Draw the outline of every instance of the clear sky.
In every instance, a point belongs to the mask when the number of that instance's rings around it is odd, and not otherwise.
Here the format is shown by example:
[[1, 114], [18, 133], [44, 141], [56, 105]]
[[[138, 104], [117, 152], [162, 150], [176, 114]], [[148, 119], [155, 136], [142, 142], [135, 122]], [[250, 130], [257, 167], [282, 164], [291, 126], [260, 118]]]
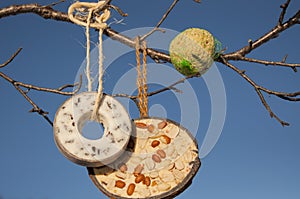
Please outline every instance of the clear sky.
[[[241, 199], [264, 198], [280, 199], [284, 198], [295, 199], [300, 198], [300, 170], [300, 103], [287, 102], [272, 96], [265, 96], [273, 110], [284, 120], [289, 122], [291, 126], [283, 128], [275, 119], [271, 119], [259, 100], [253, 88], [233, 71], [217, 62], [213, 68], [220, 73], [221, 79], [224, 84], [226, 96], [220, 104], [225, 104], [226, 112], [225, 122], [219, 140], [211, 152], [202, 159], [202, 165], [192, 184], [178, 199], [193, 198], [215, 199], [222, 198]], [[106, 198], [92, 183], [85, 168], [74, 164], [63, 157], [54, 143], [52, 127], [40, 116], [27, 112], [32, 108], [18, 92], [6, 81], [0, 78], [1, 108], [0, 158], [0, 199], [99, 199]], [[0, 70], [6, 74], [17, 80], [45, 87], [57, 88], [64, 84], [74, 82], [78, 70], [85, 57], [85, 41], [84, 28], [69, 23], [47, 20], [31, 14], [27, 14], [0, 19], [0, 62], [3, 62], [20, 47], [24, 49], [10, 65]], [[277, 22], [283, 0], [263, 1], [229, 0], [225, 1], [209, 0], [198, 4], [191, 0], [179, 2], [162, 26], [168, 30], [166, 35], [192, 27], [199, 27], [207, 29], [219, 39], [228, 52], [236, 50], [247, 44], [248, 39], [254, 40], [271, 29]], [[170, 118], [178, 122], [184, 121], [184, 125], [192, 131], [194, 124], [201, 124], [194, 132], [201, 148], [204, 137], [208, 131], [212, 116], [214, 103], [211, 94], [220, 91], [210, 90], [211, 85], [219, 80], [212, 79], [209, 73], [202, 78], [193, 79], [177, 88], [189, 88], [180, 99], [176, 93], [169, 92], [150, 98], [150, 115]], [[112, 23], [110, 27], [121, 32], [143, 34], [143, 30], [156, 24], [172, 1], [160, 1], [114, 0], [113, 3], [129, 14], [121, 24]], [[242, 69], [257, 82], [268, 88], [283, 91], [300, 91], [300, 77], [290, 69], [238, 62], [234, 64]], [[296, 25], [282, 34], [276, 39], [258, 49], [248, 56], [252, 57], [278, 61], [288, 54], [287, 62], [299, 63], [299, 39], [300, 29]], [[104, 86], [106, 93], [114, 93], [118, 82], [135, 64], [134, 52], [131, 51], [114, 60], [105, 73]], [[49, 112], [49, 117], [53, 120], [56, 110], [68, 97], [31, 91], [30, 96], [40, 107]], [[171, 77], [152, 80], [162, 70], [173, 67], [169, 64], [163, 66], [155, 65], [149, 59], [149, 64], [154, 72], [149, 74], [149, 81], [153, 81], [152, 90], [160, 86], [154, 83], [170, 84], [182, 76], [178, 73], [172, 73]], [[50, 0], [15, 0], [5, 1], [1, 0], [0, 8], [13, 4], [30, 3], [51, 4]], [[300, 2], [293, 0], [287, 13], [287, 19], [300, 8]], [[65, 12], [73, 1], [67, 1], [54, 7]], [[184, 97], [190, 90], [195, 94], [198, 106], [191, 105], [192, 98]], [[131, 104], [128, 109], [132, 118], [139, 117], [136, 109]], [[122, 19], [115, 11], [109, 22]], [[96, 36], [92, 30], [93, 48], [97, 41]], [[156, 38], [163, 38], [162, 33], [156, 33]], [[110, 48], [105, 56], [109, 58]], [[219, 110], [225, 107], [214, 107]], [[151, 40], [148, 45], [152, 47]], [[166, 82], [161, 79], [171, 80]]]

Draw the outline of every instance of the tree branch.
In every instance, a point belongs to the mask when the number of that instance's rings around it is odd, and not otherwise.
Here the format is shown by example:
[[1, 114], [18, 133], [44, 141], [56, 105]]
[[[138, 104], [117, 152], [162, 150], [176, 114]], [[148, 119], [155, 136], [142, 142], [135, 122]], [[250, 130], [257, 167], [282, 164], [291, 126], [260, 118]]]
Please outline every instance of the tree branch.
[[6, 66], [13, 61], [16, 56], [21, 52], [22, 48], [19, 48], [7, 61], [0, 65], [0, 68], [2, 68]]
[[276, 66], [280, 66], [292, 68], [295, 71], [293, 72], [297, 72], [296, 67], [300, 67], [300, 64], [295, 64], [285, 63], [284, 60], [279, 62], [263, 60], [255, 59], [253, 58], [241, 57], [240, 60], [243, 61], [256, 63], [263, 64], [267, 66], [269, 65]]
[[[202, 75], [199, 73], [196, 74], [187, 76], [183, 78], [182, 78], [168, 86], [163, 88], [159, 89], [158, 90], [147, 93], [147, 96], [150, 97], [169, 90], [174, 90], [176, 92], [181, 92], [175, 86], [179, 84], [183, 83], [187, 80], [195, 77], [199, 77]], [[125, 94], [114, 94], [113, 97], [119, 97], [128, 98], [134, 101], [137, 105], [138, 107], [138, 99], [137, 101], [138, 96]]]
[[[22, 83], [15, 80], [5, 74], [1, 72], [0, 73], [0, 77], [12, 84], [21, 95], [31, 104], [33, 108], [29, 111], [31, 112], [35, 112], [42, 116], [49, 124], [53, 126], [52, 122], [47, 115], [48, 115], [48, 112], [47, 112], [42, 109], [27, 95], [29, 90], [31, 90], [31, 89], [39, 91], [47, 92], [52, 93], [63, 95], [72, 95], [76, 93], [80, 89], [82, 82], [82, 77], [80, 77], [80, 82], [72, 85], [73, 84], [67, 84], [58, 88], [59, 89], [53, 89], [40, 87], [29, 84]], [[7, 66], [10, 62], [12, 62], [22, 49], [23, 48], [19, 48], [7, 61], [0, 65], [1, 66], [0, 68]], [[72, 92], [64, 92], [63, 90], [67, 88], [74, 87], [77, 86], [76, 90]], [[29, 89], [25, 91], [20, 87], [26, 88]]]
[[[251, 52], [255, 49], [266, 43], [272, 39], [273, 39], [279, 36], [279, 34], [286, 30], [294, 25], [298, 24], [298, 21], [300, 17], [300, 10], [298, 10], [296, 14], [287, 21], [284, 23], [280, 22], [271, 30], [261, 37], [250, 44], [234, 52], [226, 54], [224, 54], [224, 59], [229, 60], [241, 60], [242, 58], [243, 57]], [[283, 18], [284, 14], [280, 14], [283, 15], [280, 19]]]
[[[73, 94], [77, 93], [81, 86], [82, 82], [82, 78], [80, 78], [80, 82], [79, 83], [71, 84], [67, 84], [60, 87], [58, 89], [46, 88], [20, 82], [13, 79], [1, 72], [0, 73], [0, 77], [1, 77], [12, 84], [17, 87], [21, 87], [26, 88], [30, 90], [34, 90], [46, 92], [58, 94], [68, 96], [75, 95]], [[69, 92], [62, 91], [65, 89], [71, 87], [77, 87], [75, 91]]]
[[29, 97], [25, 91], [20, 88], [18, 84], [15, 84], [18, 82], [16, 82], [12, 79], [1, 72], [0, 73], [0, 77], [4, 78], [6, 80], [11, 83], [22, 96], [31, 104], [33, 108], [29, 111], [32, 112], [36, 112], [40, 115], [52, 126], [54, 125], [47, 115], [49, 113], [42, 109]]
[[225, 59], [224, 59], [222, 55], [221, 58], [222, 62], [237, 73], [243, 78], [252, 86], [253, 86], [257, 93], [262, 103], [266, 109], [269, 113], [271, 117], [274, 117], [277, 121], [281, 123], [282, 126], [287, 126], [290, 124], [280, 119], [272, 110], [266, 101], [262, 93], [263, 92], [267, 93], [267, 94], [276, 96], [282, 99], [284, 99], [290, 101], [300, 101], [300, 99], [295, 97], [300, 96], [300, 91], [298, 92], [289, 93], [274, 91], [270, 90], [259, 85], [255, 82], [248, 76], [245, 73], [245, 71], [243, 71], [231, 64]]
[[286, 12], [286, 11], [290, 3], [290, 0], [286, 0], [288, 1], [280, 6], [282, 9], [282, 11], [279, 18], [278, 22], [278, 26], [282, 26], [283, 24], [282, 25]]
[[[222, 63], [236, 72], [254, 87], [262, 103], [271, 116], [281, 123], [284, 126], [289, 124], [280, 119], [276, 114], [274, 114], [264, 97], [263, 93], [274, 95], [282, 99], [290, 101], [300, 101], [299, 97], [300, 92], [288, 93], [273, 91], [258, 85], [241, 70], [229, 63], [230, 60], [235, 61], [243, 61], [257, 63], [267, 65], [280, 66], [292, 68], [296, 73], [296, 69], [300, 64], [295, 64], [285, 63], [285, 59], [280, 62], [261, 60], [245, 57], [245, 56], [264, 44], [277, 37], [284, 31], [292, 27], [297, 24], [300, 24], [300, 10], [297, 11], [291, 18], [284, 22], [283, 23], [290, 0], [287, 0], [284, 4], [281, 5], [282, 10], [279, 17], [278, 22], [275, 27], [259, 38], [255, 41], [249, 40], [248, 45], [243, 47], [240, 49], [230, 53], [222, 54], [216, 61]], [[49, 19], [71, 23], [66, 13], [55, 10], [51, 6], [42, 6], [38, 4], [25, 4], [23, 5], [14, 5], [0, 9], [0, 19], [6, 17], [26, 13], [34, 13], [45, 19]], [[104, 33], [109, 37], [133, 48], [135, 48], [135, 40], [117, 32], [110, 28], [106, 28]], [[149, 48], [147, 48], [147, 53], [156, 63], [167, 62], [171, 62], [170, 57], [168, 54]], [[161, 24], [167, 17], [169, 13], [174, 7], [179, 0], [174, 0], [173, 3], [153, 30], [143, 36], [144, 39], [150, 35], [159, 28]], [[147, 94], [151, 96], [165, 91], [173, 89], [176, 84], [176, 82], [168, 87]], [[33, 89], [36, 87], [18, 83], [13, 85], [20, 89], [19, 86], [23, 86], [29, 89]], [[131, 96], [124, 94], [119, 94], [118, 97], [127, 97], [136, 102], [136, 96]], [[16, 55], [15, 54], [8, 62], [1, 65], [0, 66], [3, 67], [10, 63]], [[189, 78], [187, 77], [178, 81], [180, 83]], [[64, 89], [53, 89], [58, 93]], [[19, 92], [26, 95], [22, 89], [23, 93], [19, 89]], [[44, 87], [42, 90], [48, 92]], [[114, 8], [110, 4], [109, 7]], [[36, 107], [35, 110], [39, 110]], [[197, 0], [196, 2], [201, 2]]]
[[160, 29], [159, 28], [161, 25], [165, 20], [168, 16], [169, 14], [173, 9], [179, 1], [180, 0], [174, 0], [170, 7], [169, 8], [158, 23], [157, 24], [152, 30], [143, 36], [142, 36], [140, 40], [143, 41], [152, 34], [156, 31]]

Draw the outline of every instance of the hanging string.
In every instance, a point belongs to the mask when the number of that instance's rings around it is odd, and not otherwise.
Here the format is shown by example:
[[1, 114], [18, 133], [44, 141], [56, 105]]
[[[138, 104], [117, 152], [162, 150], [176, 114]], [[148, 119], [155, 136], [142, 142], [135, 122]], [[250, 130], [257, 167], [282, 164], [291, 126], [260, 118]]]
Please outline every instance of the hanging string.
[[103, 94], [103, 47], [102, 42], [103, 42], [102, 38], [103, 34], [103, 29], [100, 29], [99, 32], [99, 42], [98, 46], [99, 56], [99, 62], [98, 81], [99, 82], [98, 86], [97, 97], [95, 102], [95, 106], [93, 110], [92, 117], [93, 121], [94, 119], [95, 121], [98, 116], [98, 110], [100, 106], [101, 101]]
[[[100, 16], [96, 16], [94, 21], [93, 16], [94, 12], [100, 8], [104, 5], [105, 1], [100, 1], [96, 3], [86, 2], [76, 2], [69, 7], [68, 11], [68, 15], [71, 21], [79, 25], [85, 26], [86, 28], [87, 47], [86, 54], [87, 63], [86, 70], [86, 74], [88, 82], [88, 91], [92, 91], [92, 83], [93, 83], [90, 72], [90, 36], [89, 29], [90, 27], [95, 28], [99, 30], [99, 43], [98, 47], [99, 53], [99, 60], [98, 58], [99, 64], [98, 85], [97, 96], [95, 102], [95, 106], [92, 113], [91, 119], [95, 121], [98, 116], [98, 110], [100, 106], [101, 99], [103, 95], [103, 45], [102, 47], [103, 39], [103, 30], [108, 26], [105, 22], [109, 19], [110, 15], [110, 11], [106, 8]], [[88, 11], [87, 21], [85, 22], [75, 16], [74, 15], [74, 11], [85, 12], [87, 9]]]
[[86, 41], [87, 39], [86, 46], [86, 73], [88, 84], [88, 90], [89, 92], [92, 91], [92, 81], [90, 69], [90, 30], [89, 32], [91, 20], [93, 12], [93, 10], [91, 9], [88, 14], [86, 28]]
[[140, 113], [140, 117], [147, 117], [148, 115], [148, 98], [147, 89], [148, 91], [147, 82], [147, 66], [146, 62], [147, 62], [146, 58], [147, 56], [146, 47], [146, 43], [144, 40], [143, 45], [143, 69], [141, 69], [140, 47], [140, 39], [138, 36], [135, 40], [136, 44], [135, 48], [136, 52], [137, 73], [137, 80], [138, 96], [137, 94], [138, 100], [138, 105]]
[[142, 95], [144, 111], [143, 115], [144, 117], [148, 117], [148, 93], [147, 76], [147, 48], [146, 41], [143, 41], [143, 79], [142, 77], [143, 83], [143, 95]]
[[140, 41], [139, 37], [136, 37], [135, 42], [136, 45], [135, 48], [136, 61], [137, 67], [137, 78], [136, 82], [138, 91], [138, 96], [137, 94], [138, 100], [138, 106], [140, 113], [140, 117], [142, 117], [143, 113], [142, 106], [143, 108], [142, 99], [142, 94], [143, 90], [142, 85], [143, 84], [142, 79], [141, 67], [140, 54]]

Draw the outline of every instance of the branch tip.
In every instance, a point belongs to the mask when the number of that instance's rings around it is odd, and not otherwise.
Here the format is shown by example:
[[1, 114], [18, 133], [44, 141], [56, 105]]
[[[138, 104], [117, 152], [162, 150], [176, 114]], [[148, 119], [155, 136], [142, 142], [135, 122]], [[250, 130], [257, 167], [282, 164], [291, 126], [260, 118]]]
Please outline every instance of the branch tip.
[[290, 3], [290, 0], [287, 0], [286, 3], [285, 3], [281, 5], [280, 4], [280, 9], [281, 7], [282, 11], [279, 18], [278, 22], [278, 26], [282, 26], [283, 25], [283, 21], [288, 7]]
[[59, 4], [65, 2], [65, 0], [59, 0], [61, 1], [54, 2], [50, 4], [43, 6], [46, 7], [50, 7], [50, 8]]
[[18, 48], [18, 49], [7, 61], [0, 65], [0, 68], [2, 68], [6, 66], [14, 60], [17, 55], [21, 52], [23, 48], [19, 47], [21, 48]]

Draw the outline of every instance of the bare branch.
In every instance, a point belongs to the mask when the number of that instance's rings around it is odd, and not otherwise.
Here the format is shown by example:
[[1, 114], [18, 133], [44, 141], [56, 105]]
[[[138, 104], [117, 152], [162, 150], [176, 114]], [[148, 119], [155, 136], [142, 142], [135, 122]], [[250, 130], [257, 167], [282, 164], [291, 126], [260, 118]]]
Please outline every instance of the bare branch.
[[52, 126], [53, 126], [53, 122], [50, 120], [48, 116], [47, 117], [48, 112], [46, 112], [43, 110], [29, 97], [28, 96], [20, 87], [14, 85], [14, 86], [21, 94], [33, 107], [34, 108], [29, 111], [32, 112], [36, 112], [40, 115]]
[[250, 84], [253, 86], [257, 93], [262, 103], [268, 112], [269, 112], [270, 116], [275, 118], [281, 125], [286, 126], [290, 124], [280, 119], [272, 110], [266, 101], [262, 93], [262, 91], [268, 94], [276, 96], [282, 99], [283, 99], [291, 101], [299, 101], [299, 99], [297, 98], [293, 98], [300, 95], [300, 92], [289, 93], [273, 91], [265, 88], [255, 83], [250, 77], [245, 74], [245, 71], [243, 71], [231, 64], [221, 56], [223, 63], [236, 72]]
[[[47, 112], [42, 109], [27, 95], [29, 90], [31, 89], [39, 91], [41, 91], [59, 94], [62, 95], [72, 95], [77, 92], [80, 88], [80, 87], [82, 80], [80, 77], [80, 83], [77, 83], [73, 85], [70, 84], [66, 85], [63, 86], [58, 89], [54, 89], [44, 88], [28, 84], [22, 83], [23, 82], [18, 82], [14, 80], [8, 76], [1, 72], [0, 73], [0, 77], [1, 77], [12, 84], [21, 94], [33, 107], [31, 111], [29, 112], [35, 112], [42, 116], [50, 125], [53, 125], [52, 121], [47, 117], [48, 112]], [[73, 86], [77, 86], [77, 88], [75, 91], [71, 92], [63, 92], [62, 90], [69, 87], [75, 87]], [[27, 88], [28, 90], [26, 91], [24, 91], [21, 87]]]
[[266, 65], [266, 66], [270, 65], [275, 66], [279, 66], [288, 67], [292, 68], [296, 73], [297, 71], [297, 70], [295, 71], [296, 66], [297, 67], [300, 67], [300, 64], [296, 64], [284, 63], [285, 59], [282, 60], [284, 61], [277, 62], [273, 61], [261, 60], [252, 58], [242, 57], [239, 59], [242, 61], [257, 63]]
[[227, 60], [239, 60], [247, 54], [248, 54], [253, 50], [257, 48], [271, 40], [279, 36], [279, 34], [296, 24], [299, 24], [297, 23], [300, 17], [300, 10], [298, 10], [298, 12], [286, 22], [280, 25], [276, 25], [274, 28], [258, 39], [253, 42], [251, 42], [251, 45], [248, 45], [234, 52], [226, 54], [224, 54], [224, 58]]
[[[50, 19], [72, 23], [69, 19], [67, 14], [53, 9], [49, 7], [45, 7], [37, 4], [26, 4], [22, 5], [14, 5], [4, 8], [0, 9], [0, 18], [7, 17], [12, 15], [16, 15], [24, 13], [33, 13], [38, 15], [46, 19]], [[286, 22], [281, 25], [283, 26], [276, 26], [271, 30], [263, 36], [252, 43], [251, 47], [248, 45], [232, 53], [224, 54], [224, 58], [227, 60], [239, 60], [243, 56], [249, 53], [253, 50], [272, 39], [278, 36], [280, 33], [296, 24], [299, 24], [300, 12], [299, 10], [295, 15]], [[117, 32], [110, 28], [108, 28], [103, 32], [109, 37], [133, 48], [135, 47], [134, 39], [129, 38]], [[148, 55], [157, 62], [170, 62], [170, 58], [169, 55], [150, 48], [148, 48], [147, 51]]]
[[26, 4], [22, 5], [13, 5], [0, 9], [0, 19], [5, 17], [27, 13], [33, 13], [38, 15], [46, 19], [51, 19], [59, 21], [62, 21], [71, 22], [69, 19], [67, 14], [59, 11], [57, 11], [49, 7], [42, 6], [38, 4]]
[[[236, 51], [221, 55], [217, 61], [232, 69], [236, 72], [255, 88], [256, 91], [259, 96], [262, 103], [269, 113], [273, 117], [283, 125], [287, 125], [289, 124], [283, 121], [275, 114], [273, 112], [267, 103], [263, 95], [265, 93], [276, 96], [282, 99], [292, 101], [300, 101], [297, 97], [300, 96], [300, 92], [288, 93], [273, 91], [258, 85], [241, 70], [228, 62], [231, 60], [236, 61], [240, 60], [242, 61], [253, 62], [268, 65], [290, 67], [295, 71], [299, 64], [291, 64], [285, 63], [286, 57], [282, 62], [277, 62], [262, 60], [247, 58], [245, 56], [262, 45], [279, 36], [284, 31], [299, 23], [300, 15], [300, 9], [289, 19], [285, 22], [283, 22], [287, 8], [291, 0], [287, 0], [286, 3], [281, 6], [282, 10], [277, 25], [271, 30], [256, 40], [255, 41], [249, 40], [248, 45]], [[26, 13], [35, 13], [43, 18], [72, 23], [69, 19], [67, 14], [59, 11], [57, 11], [50, 7], [47, 7], [36, 4], [27, 4], [23, 5], [14, 5], [0, 9], [0, 19], [4, 17]], [[109, 37], [133, 48], [135, 47], [135, 40], [117, 32], [110, 28], [106, 28], [104, 33]], [[171, 62], [170, 57], [168, 54], [149, 48], [147, 48], [147, 53], [156, 63], [167, 62]], [[178, 1], [179, 0], [174, 0], [171, 6], [154, 29], [142, 37], [144, 39], [158, 29]], [[174, 85], [170, 85], [170, 86], [148, 94], [150, 96], [169, 90], [174, 89]], [[123, 94], [119, 97], [127, 97], [136, 102], [136, 96], [131, 96]], [[23, 85], [16, 85], [20, 90], [19, 86]], [[181, 83], [182, 79], [177, 82]], [[26, 85], [28, 89], [32, 89]], [[60, 89], [54, 89], [58, 91]], [[196, 2], [201, 2], [197, 0]], [[111, 8], [114, 8], [110, 5]], [[22, 90], [25, 95], [24, 91]]]
[[286, 11], [290, 3], [290, 0], [287, 0], [287, 2], [281, 5], [280, 8], [282, 8], [282, 11], [279, 18], [278, 25], [278, 26], [282, 26], [283, 21], [286, 13]]
[[[0, 77], [1, 77], [6, 80], [12, 84], [17, 87], [23, 87], [28, 89], [31, 90], [31, 89], [34, 90], [46, 92], [52, 93], [69, 96], [74, 95], [80, 88], [82, 82], [77, 83], [72, 85], [71, 84], [65, 85], [57, 89], [46, 88], [20, 82], [13, 79], [1, 72], [0, 73]], [[61, 91], [64, 89], [68, 87], [74, 87], [77, 86], [77, 88], [75, 91], [71, 92], [67, 92]]]
[[128, 14], [122, 11], [123, 10], [118, 7], [114, 5], [110, 5], [108, 6], [115, 10], [123, 17], [127, 17], [128, 15]]
[[259, 89], [257, 88], [255, 88], [256, 91], [262, 103], [269, 113], [271, 118], [275, 118], [282, 126], [289, 126], [289, 123], [286, 122], [282, 120], [275, 114], [274, 113], [271, 109], [267, 102], [266, 101], [263, 95]]
[[174, 0], [170, 7], [169, 8], [166, 12], [161, 19], [154, 28], [155, 29], [153, 29], [149, 32], [143, 36], [141, 37], [141, 41], [145, 40], [145, 39], [156, 31], [160, 29], [159, 28], [164, 21], [168, 16], [169, 14], [173, 9], [179, 1], [180, 0]]
[[[175, 87], [177, 85], [183, 83], [187, 80], [195, 77], [199, 77], [201, 76], [200, 73], [198, 73], [196, 74], [184, 77], [168, 86], [158, 90], [148, 93], [147, 94], [148, 97], [156, 95], [160, 93], [162, 93], [169, 90], [174, 90], [176, 92], [182, 93], [182, 91], [181, 91]], [[125, 94], [114, 94], [113, 97], [119, 97], [128, 98], [134, 101], [137, 107], [140, 108], [138, 102], [138, 96]]]
[[65, 2], [65, 0], [61, 0], [47, 5], [44, 7], [52, 7], [64, 2]]
[[126, 94], [115, 94], [111, 96], [114, 97], [118, 97], [127, 98], [131, 100], [135, 103], [136, 106], [139, 110], [141, 112], [138, 99], [137, 97], [139, 96], [130, 95]]
[[2, 68], [6, 66], [13, 61], [16, 56], [21, 52], [22, 48], [19, 48], [7, 61], [0, 65], [0, 68]]
[[[155, 91], [148, 93], [148, 96], [151, 96], [156, 95], [163, 92], [170, 90], [174, 90], [174, 87], [179, 84], [183, 83], [187, 80], [195, 77], [199, 77], [201, 76], [200, 73], [197, 73], [197, 74], [186, 76], [183, 78], [182, 78], [179, 80], [168, 86], [163, 88], [156, 91]], [[178, 91], [175, 87], [175, 91], [177, 92]]]
[[67, 84], [60, 87], [55, 90], [60, 91], [62, 91], [67, 88], [72, 88], [77, 87], [75, 90], [75, 91], [69, 93], [72, 93], [72, 95], [77, 93], [80, 89], [82, 85], [82, 75], [80, 75], [80, 79], [79, 82], [78, 82], [74, 84]]

